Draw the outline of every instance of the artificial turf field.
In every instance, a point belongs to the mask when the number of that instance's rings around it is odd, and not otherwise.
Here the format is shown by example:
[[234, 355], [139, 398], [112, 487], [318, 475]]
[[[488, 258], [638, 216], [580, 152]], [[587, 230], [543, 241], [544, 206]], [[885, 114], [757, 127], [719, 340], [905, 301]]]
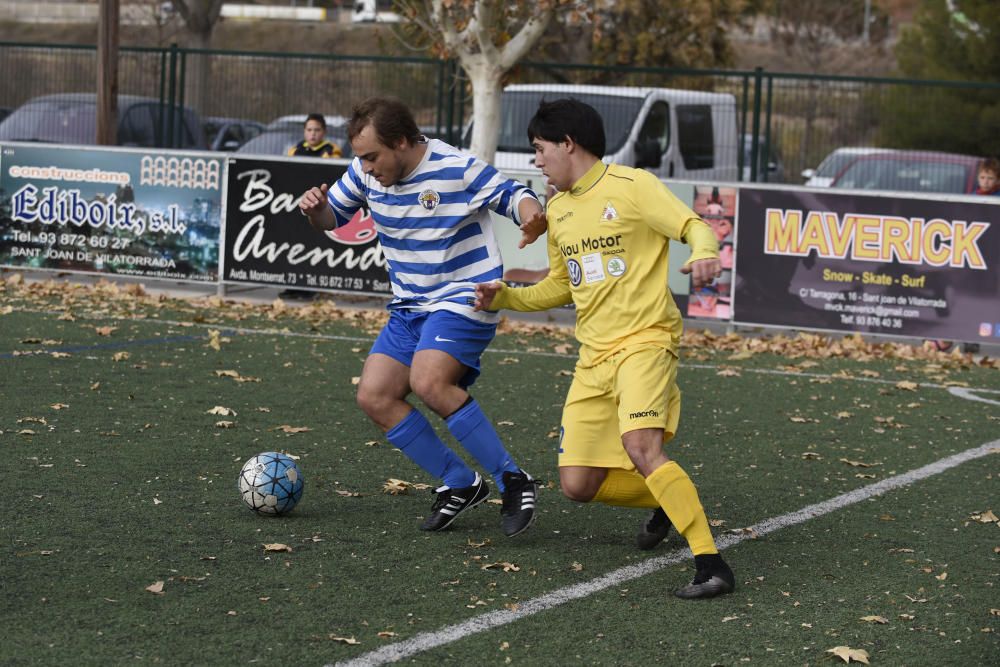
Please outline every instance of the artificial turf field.
[[[555, 462], [561, 402], [571, 378], [576, 346], [564, 330], [507, 326], [491, 347], [473, 391], [520, 464], [544, 481], [537, 524], [511, 540], [500, 532], [498, 503], [474, 509], [441, 534], [416, 530], [434, 498], [426, 489], [385, 493], [388, 479], [435, 484], [391, 446], [354, 404], [354, 382], [382, 316], [318, 303], [303, 308], [168, 300], [106, 283], [95, 288], [23, 281], [7, 273], [0, 283], [0, 460], [3, 552], [0, 561], [0, 664], [169, 664], [188, 665], [380, 663], [393, 659], [420, 664], [644, 665], [837, 664], [836, 646], [866, 652], [871, 665], [995, 665], [1000, 651], [1000, 465], [1000, 371], [996, 363], [902, 346], [808, 336], [767, 338], [689, 336], [680, 373], [684, 402], [680, 433], [667, 450], [692, 476], [738, 583], [734, 594], [710, 601], [681, 601], [669, 594], [694, 574], [677, 534], [653, 552], [638, 552], [632, 542], [646, 511], [576, 504], [560, 496]], [[286, 518], [259, 518], [240, 504], [235, 479], [244, 459], [267, 449], [298, 455], [306, 486], [302, 503]], [[893, 486], [879, 496], [869, 491], [878, 482]], [[291, 551], [266, 551], [264, 544], [285, 544]]]

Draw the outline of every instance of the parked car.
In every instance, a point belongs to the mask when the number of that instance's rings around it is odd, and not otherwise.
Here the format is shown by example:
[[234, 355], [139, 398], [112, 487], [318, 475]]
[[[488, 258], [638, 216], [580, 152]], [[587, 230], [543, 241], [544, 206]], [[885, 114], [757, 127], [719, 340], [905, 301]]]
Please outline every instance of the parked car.
[[[33, 98], [15, 110], [0, 123], [0, 140], [38, 142], [78, 145], [94, 145], [96, 141], [97, 113], [97, 101], [95, 93], [71, 93], [49, 95]], [[174, 140], [170, 141], [170, 133], [166, 123], [161, 123], [163, 112], [168, 110], [158, 99], [128, 95], [118, 95], [118, 120], [117, 144], [123, 146], [152, 147], [173, 147], [191, 149], [206, 149], [206, 144], [200, 119], [195, 111], [185, 107], [175, 115]]]
[[829, 187], [837, 175], [852, 162], [861, 156], [874, 154], [884, 149], [869, 147], [843, 147], [835, 150], [825, 157], [816, 169], [806, 169], [801, 172], [801, 176], [805, 181], [804, 185], [810, 187]]
[[735, 181], [739, 176], [738, 168], [739, 140], [736, 127], [736, 103], [733, 94], [678, 89], [558, 84], [517, 84], [507, 86], [501, 94], [500, 123], [497, 150], [493, 164], [500, 170], [534, 171], [534, 152], [528, 143], [526, 129], [540, 102], [561, 97], [573, 97], [594, 107], [603, 117], [607, 142], [604, 161], [646, 169], [660, 178], [673, 178], [704, 181]]
[[203, 125], [209, 149], [215, 151], [234, 151], [247, 142], [262, 133], [264, 129], [264, 124], [255, 121], [244, 119], [220, 117], [209, 117], [204, 119]]
[[978, 166], [982, 158], [974, 156], [928, 151], [894, 151], [885, 150], [856, 158], [835, 177], [830, 187], [834, 188], [963, 194], [971, 192], [976, 182]]
[[[758, 143], [758, 165], [756, 177], [758, 182], [782, 183], [786, 180], [782, 161], [780, 155], [780, 151], [774, 141], [770, 151], [765, 139], [761, 138]], [[743, 154], [742, 181], [747, 182], [751, 180], [752, 151], [753, 134], [743, 134]]]
[[[303, 139], [303, 130], [306, 118], [306, 114], [282, 116], [268, 124], [261, 133], [238, 148], [236, 152], [263, 155], [287, 155], [290, 148]], [[346, 119], [338, 115], [325, 115], [327, 126], [326, 138], [330, 141], [339, 145], [342, 151], [342, 157], [347, 158], [352, 156], [351, 146], [347, 140], [346, 127]]]

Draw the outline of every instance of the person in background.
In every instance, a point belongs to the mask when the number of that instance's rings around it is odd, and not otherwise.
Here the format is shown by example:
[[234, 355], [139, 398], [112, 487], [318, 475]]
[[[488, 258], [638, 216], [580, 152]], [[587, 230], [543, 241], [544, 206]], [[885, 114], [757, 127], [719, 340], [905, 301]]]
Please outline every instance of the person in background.
[[[287, 150], [287, 156], [322, 158], [336, 158], [342, 156], [342, 150], [340, 146], [326, 139], [327, 126], [324, 115], [317, 113], [309, 113], [305, 121], [303, 132], [303, 139]], [[298, 301], [308, 301], [316, 298], [316, 293], [308, 290], [294, 289], [286, 289], [279, 293], [279, 297]]]
[[495, 336], [499, 315], [474, 310], [475, 286], [481, 280], [500, 279], [503, 269], [491, 211], [514, 221], [522, 230], [521, 248], [545, 231], [545, 214], [535, 194], [524, 185], [499, 173], [494, 167], [446, 143], [422, 136], [408, 107], [394, 98], [373, 97], [356, 106], [347, 131], [355, 157], [339, 181], [311, 188], [301, 197], [300, 209], [316, 230], [329, 230], [348, 223], [359, 208], [368, 206], [375, 223], [393, 291], [389, 319], [373, 344], [363, 368], [357, 395], [359, 406], [398, 449], [430, 475], [442, 481], [430, 513], [420, 528], [427, 531], [443, 531], [462, 513], [488, 499], [489, 483], [441, 440], [423, 413], [406, 399], [412, 393], [443, 420], [451, 434], [493, 479], [502, 492], [501, 527], [508, 538], [520, 534], [535, 521], [536, 481], [513, 460], [480, 405], [467, 391], [480, 373], [480, 357]]
[[342, 156], [342, 150], [340, 146], [326, 139], [327, 126], [324, 116], [318, 113], [310, 113], [305, 120], [303, 133], [305, 138], [287, 150], [287, 156], [294, 156], [324, 158], [338, 158]]
[[986, 158], [979, 164], [977, 175], [977, 188], [973, 190], [972, 194], [979, 195], [1000, 196], [1000, 160], [993, 158]]
[[696, 572], [692, 582], [674, 592], [683, 599], [706, 598], [733, 592], [736, 578], [717, 549], [697, 489], [683, 468], [665, 455], [664, 444], [675, 436], [680, 416], [680, 391], [676, 382], [682, 318], [667, 286], [669, 241], [690, 244], [692, 255], [680, 271], [691, 274], [695, 290], [705, 287], [722, 272], [716, 239], [711, 228], [647, 171], [602, 162], [606, 146], [602, 118], [594, 108], [573, 98], [542, 102], [528, 127], [528, 138], [535, 152], [535, 164], [560, 192], [547, 202], [549, 274], [535, 286], [513, 288], [500, 281], [485, 281], [476, 286], [476, 309], [489, 313], [504, 308], [520, 311], [537, 311], [573, 303], [577, 313], [575, 334], [580, 344], [579, 356], [563, 409], [558, 460], [562, 493], [572, 500], [654, 510], [636, 538], [639, 549], [651, 549], [665, 539], [672, 524], [685, 539], [694, 555]]

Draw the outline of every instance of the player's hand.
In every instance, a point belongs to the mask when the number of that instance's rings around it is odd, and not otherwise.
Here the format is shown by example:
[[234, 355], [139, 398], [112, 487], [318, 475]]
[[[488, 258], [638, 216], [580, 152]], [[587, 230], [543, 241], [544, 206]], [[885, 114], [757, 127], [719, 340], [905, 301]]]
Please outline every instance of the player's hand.
[[722, 268], [719, 258], [707, 258], [705, 259], [697, 260], [680, 268], [681, 273], [691, 275], [693, 286], [696, 289], [710, 284], [721, 275]]
[[323, 184], [318, 187], [312, 187], [303, 194], [300, 200], [299, 207], [301, 212], [311, 219], [318, 216], [328, 208], [327, 194], [329, 187], [327, 184]]
[[494, 299], [497, 294], [504, 286], [502, 282], [498, 281], [494, 281], [489, 283], [481, 283], [476, 285], [476, 296], [474, 304], [474, 310], [479, 311], [490, 310]]
[[528, 245], [535, 242], [541, 235], [547, 231], [547, 220], [544, 211], [539, 209], [539, 210], [531, 214], [519, 227], [522, 233], [518, 248], [523, 249]]

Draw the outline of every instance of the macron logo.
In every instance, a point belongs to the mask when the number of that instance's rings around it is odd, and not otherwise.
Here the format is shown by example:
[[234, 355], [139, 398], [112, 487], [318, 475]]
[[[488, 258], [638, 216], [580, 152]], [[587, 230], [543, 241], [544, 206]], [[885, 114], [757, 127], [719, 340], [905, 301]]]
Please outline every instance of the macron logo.
[[637, 419], [645, 417], [658, 417], [659, 413], [655, 410], [647, 410], [640, 412], [634, 412], [629, 414], [629, 419]]
[[437, 342], [455, 342], [454, 340], [440, 337], [439, 335], [436, 335], [434, 339]]

